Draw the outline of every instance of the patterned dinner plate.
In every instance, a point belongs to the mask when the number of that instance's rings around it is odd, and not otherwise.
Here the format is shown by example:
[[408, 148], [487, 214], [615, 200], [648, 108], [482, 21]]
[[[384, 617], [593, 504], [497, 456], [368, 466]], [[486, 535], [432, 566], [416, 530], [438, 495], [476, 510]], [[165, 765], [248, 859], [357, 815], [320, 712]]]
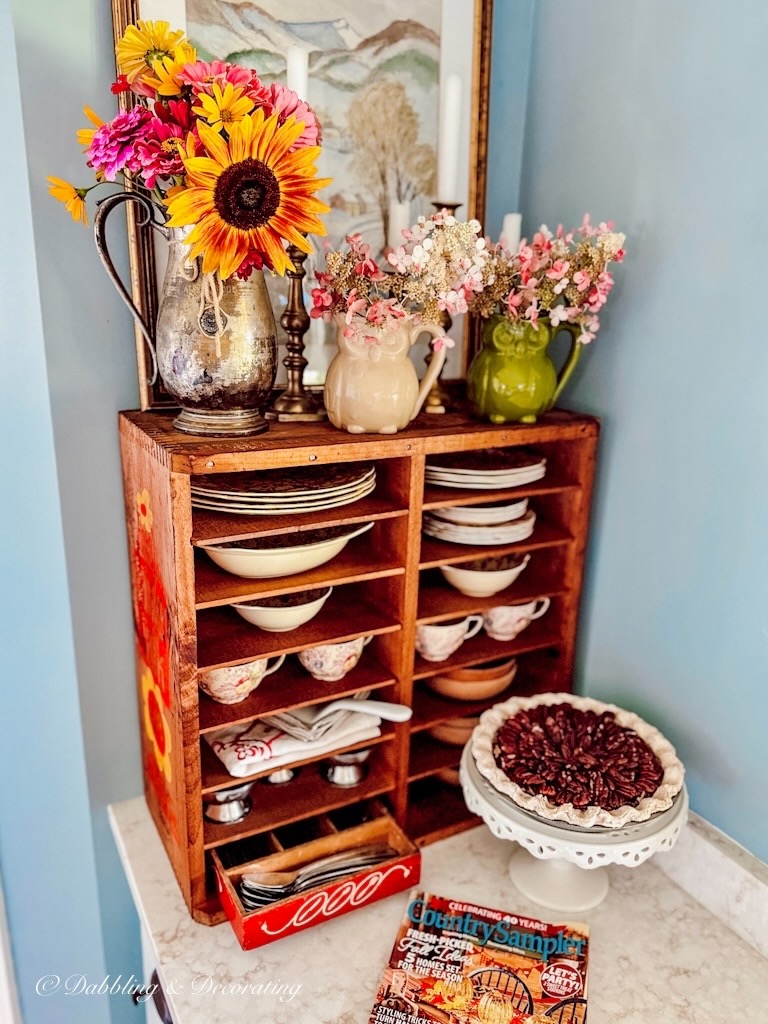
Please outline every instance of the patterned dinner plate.
[[268, 470], [242, 473], [220, 474], [192, 477], [191, 484], [196, 493], [249, 495], [292, 495], [327, 495], [332, 492], [344, 490], [371, 479], [376, 474], [374, 465], [357, 463], [353, 465], [320, 465], [297, 468]]
[[192, 496], [192, 507], [213, 511], [249, 515], [271, 515], [292, 514], [336, 508], [355, 502], [375, 491], [375, 480], [371, 480], [359, 490], [348, 494], [298, 502], [272, 503], [268, 505], [251, 503], [245, 504], [229, 502], [222, 502], [204, 497]]

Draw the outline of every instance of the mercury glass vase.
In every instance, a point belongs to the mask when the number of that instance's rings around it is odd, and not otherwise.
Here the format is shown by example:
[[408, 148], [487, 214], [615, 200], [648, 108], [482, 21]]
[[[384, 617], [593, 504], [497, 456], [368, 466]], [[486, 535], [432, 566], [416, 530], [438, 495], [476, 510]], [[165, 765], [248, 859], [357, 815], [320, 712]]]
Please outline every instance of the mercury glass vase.
[[223, 282], [217, 275], [202, 275], [199, 260], [190, 261], [183, 234], [171, 230], [169, 241], [169, 261], [161, 293], [156, 332], [156, 351], [159, 374], [167, 390], [180, 403], [181, 412], [174, 422], [176, 427], [185, 432], [208, 435], [250, 435], [269, 429], [263, 412], [269, 403], [277, 369], [276, 324], [263, 273], [255, 269], [246, 281], [234, 276]]

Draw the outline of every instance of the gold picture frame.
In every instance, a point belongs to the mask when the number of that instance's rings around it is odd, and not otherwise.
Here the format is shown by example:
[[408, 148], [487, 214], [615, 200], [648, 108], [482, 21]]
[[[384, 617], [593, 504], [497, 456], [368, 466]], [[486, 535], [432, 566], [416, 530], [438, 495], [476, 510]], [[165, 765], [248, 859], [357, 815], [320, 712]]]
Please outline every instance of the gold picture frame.
[[[469, 120], [470, 131], [466, 140], [467, 200], [465, 216], [484, 220], [486, 204], [493, 0], [474, 0], [471, 60], [471, 86]], [[141, 222], [141, 209], [132, 203], [126, 203], [130, 272], [130, 291], [134, 303], [145, 324], [156, 324], [158, 309], [158, 262], [155, 249], [156, 235], [151, 226]], [[122, 37], [127, 26], [141, 19], [167, 18], [173, 25], [178, 25], [179, 0], [112, 0], [114, 37], [116, 42]], [[165, 390], [159, 378], [151, 384], [153, 363], [148, 345], [138, 325], [135, 329], [141, 410], [173, 407], [176, 403]], [[465, 327], [466, 340], [461, 362], [462, 373], [465, 369], [468, 353], [473, 347], [473, 326], [470, 321]], [[118, 99], [123, 107], [131, 104], [130, 94], [122, 93]], [[199, 4], [205, 0], [194, 0]]]

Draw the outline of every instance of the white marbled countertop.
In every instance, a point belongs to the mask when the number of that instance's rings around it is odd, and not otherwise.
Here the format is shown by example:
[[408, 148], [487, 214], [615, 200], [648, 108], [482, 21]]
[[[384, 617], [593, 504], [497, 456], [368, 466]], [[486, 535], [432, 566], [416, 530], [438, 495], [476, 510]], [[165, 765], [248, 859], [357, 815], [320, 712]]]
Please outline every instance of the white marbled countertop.
[[[423, 849], [422, 886], [435, 893], [553, 921], [576, 917], [590, 924], [589, 1022], [595, 1024], [762, 1024], [768, 1022], [768, 868], [694, 815], [675, 848], [633, 869], [622, 866], [609, 866], [610, 886], [607, 898], [593, 910], [567, 915], [547, 910], [521, 896], [509, 878], [506, 868], [513, 848], [481, 826]], [[153, 944], [158, 969], [175, 1024], [365, 1024], [407, 900], [406, 892], [259, 949], [244, 953], [227, 923], [211, 928], [195, 923], [189, 915], [143, 798], [135, 798], [110, 807], [113, 831], [145, 932]]]

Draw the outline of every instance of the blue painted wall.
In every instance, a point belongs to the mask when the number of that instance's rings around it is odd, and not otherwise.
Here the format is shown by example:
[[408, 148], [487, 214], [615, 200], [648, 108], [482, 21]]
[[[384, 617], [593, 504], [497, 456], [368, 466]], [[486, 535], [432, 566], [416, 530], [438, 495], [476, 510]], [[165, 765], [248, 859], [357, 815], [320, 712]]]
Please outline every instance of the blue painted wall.
[[768, 231], [768, 185], [766, 181], [765, 101], [768, 94], [768, 7], [760, 0], [700, 0], [695, 5], [682, 0], [547, 0], [537, 3], [520, 203], [528, 233], [540, 223], [578, 223], [586, 209], [597, 219], [613, 218], [628, 235], [627, 254], [597, 337], [562, 404], [599, 414], [604, 425], [580, 673], [582, 691], [633, 708], [659, 725], [680, 748], [694, 809], [767, 860], [766, 739], [768, 732], [768, 547], [764, 533], [768, 510], [768, 349], [763, 312], [766, 274], [761, 250]]
[[[3, 205], [4, 244], [0, 253], [0, 306], [3, 310], [0, 351], [3, 370], [1, 472], [3, 483], [0, 528], [4, 540], [0, 548], [0, 606], [4, 680], [2, 744], [0, 748], [0, 856], [21, 1009], [26, 1023], [67, 1021], [72, 1001], [62, 991], [63, 980], [80, 973], [102, 978], [105, 972], [73, 641], [46, 366], [17, 71], [8, 3], [0, 0], [0, 38], [4, 39], [5, 56], [0, 65], [0, 91], [4, 97], [5, 154], [0, 164], [0, 193], [14, 200]], [[78, 1018], [87, 1024], [108, 1021], [106, 1003], [83, 999]]]
[[[3, 535], [16, 540], [3, 546], [3, 583], [11, 615], [2, 619], [18, 649], [7, 678], [4, 706], [17, 726], [5, 729], [0, 754], [0, 785], [24, 779], [24, 814], [14, 791], [3, 790], [1, 863], [26, 1024], [54, 1022], [138, 1022], [143, 1014], [124, 996], [67, 998], [64, 1009], [33, 994], [33, 979], [42, 974], [85, 974], [94, 980], [140, 973], [138, 924], [107, 823], [106, 804], [141, 792], [130, 604], [117, 434], [117, 410], [138, 405], [132, 325], [98, 261], [90, 230], [73, 223], [62, 206], [47, 195], [46, 174], [88, 182], [75, 133], [84, 123], [82, 107], [86, 102], [106, 116], [115, 107], [108, 87], [114, 76], [110, 4], [89, 0], [1, 1], [5, 47], [16, 45], [18, 64], [3, 62], [3, 75], [12, 78], [17, 130], [1, 166], [17, 176], [2, 192], [14, 198], [3, 207], [20, 220], [17, 231], [4, 224], [0, 278], [21, 314], [3, 320], [4, 341], [4, 381], [9, 395], [2, 405], [4, 455], [21, 463], [2, 474], [12, 504], [0, 514]], [[115, 229], [115, 251], [126, 253], [125, 233]], [[25, 145], [27, 167], [5, 163], [11, 157], [23, 158]]]

